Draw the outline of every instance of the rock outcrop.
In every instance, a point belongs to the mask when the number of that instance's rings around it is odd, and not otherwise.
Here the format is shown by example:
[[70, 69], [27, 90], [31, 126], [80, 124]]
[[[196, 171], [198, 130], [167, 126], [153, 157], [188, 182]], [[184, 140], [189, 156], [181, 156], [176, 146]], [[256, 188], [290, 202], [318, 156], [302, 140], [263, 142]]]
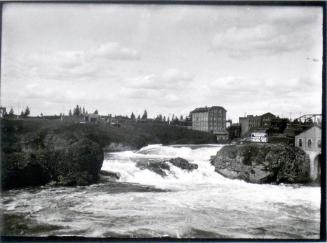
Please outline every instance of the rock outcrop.
[[241, 179], [253, 183], [304, 183], [309, 182], [309, 163], [308, 158], [304, 152], [298, 148], [279, 144], [266, 144], [260, 143], [256, 144], [252, 143], [253, 144], [231, 145], [224, 146], [212, 159], [211, 162], [215, 167], [215, 171], [224, 176], [233, 179]]
[[184, 170], [191, 171], [198, 168], [198, 165], [193, 163], [191, 163], [184, 159], [179, 157], [171, 159], [167, 162], [169, 162], [175, 166], [180, 168]]
[[120, 173], [116, 172], [106, 171], [102, 170], [99, 172], [100, 180], [98, 181], [102, 182], [115, 181], [119, 180], [121, 176], [120, 177]]
[[65, 186], [86, 185], [97, 182], [98, 174], [102, 166], [103, 158], [103, 152], [101, 146], [97, 143], [89, 139], [82, 131], [78, 133], [72, 133], [63, 127], [59, 129], [45, 128], [40, 129], [36, 128], [32, 129], [24, 127], [20, 127], [15, 124], [2, 124], [2, 135], [1, 139], [2, 143], [1, 164], [1, 175], [2, 189], [9, 189], [30, 186], [35, 186], [44, 185], [48, 183]]
[[150, 159], [146, 160], [142, 159], [136, 162], [136, 166], [141, 169], [147, 169], [156, 173], [162, 176], [163, 177], [167, 176], [167, 172], [169, 172], [171, 168], [170, 167], [169, 163], [179, 168], [187, 171], [191, 171], [198, 168], [198, 165], [196, 164], [191, 163], [186, 160], [182, 158], [176, 157], [178, 158], [174, 158], [167, 160]]

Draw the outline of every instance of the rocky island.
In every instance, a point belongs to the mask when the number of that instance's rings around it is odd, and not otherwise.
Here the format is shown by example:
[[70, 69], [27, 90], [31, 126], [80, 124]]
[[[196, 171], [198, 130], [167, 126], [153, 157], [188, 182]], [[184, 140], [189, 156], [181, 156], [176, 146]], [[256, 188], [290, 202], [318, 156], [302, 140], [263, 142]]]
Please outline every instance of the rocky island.
[[304, 152], [298, 148], [280, 144], [256, 143], [247, 143], [249, 144], [228, 145], [224, 146], [212, 159], [211, 162], [215, 167], [215, 171], [224, 176], [231, 179], [240, 179], [248, 182], [255, 183], [305, 183], [310, 181], [309, 172], [309, 165], [308, 158]]

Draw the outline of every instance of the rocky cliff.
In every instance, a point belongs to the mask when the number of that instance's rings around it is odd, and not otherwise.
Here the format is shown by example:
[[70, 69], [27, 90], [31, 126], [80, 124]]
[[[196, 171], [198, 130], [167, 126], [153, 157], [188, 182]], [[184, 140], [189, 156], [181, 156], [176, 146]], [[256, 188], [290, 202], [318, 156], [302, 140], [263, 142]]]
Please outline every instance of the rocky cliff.
[[226, 177], [233, 179], [241, 179], [253, 183], [304, 183], [309, 182], [309, 163], [308, 158], [303, 151], [297, 148], [279, 144], [265, 144], [261, 143], [256, 144], [229, 145], [225, 146], [212, 158], [211, 162], [215, 167], [215, 171]]
[[23, 127], [18, 123], [2, 121], [1, 128], [1, 143], [2, 147], [1, 160], [1, 175], [2, 189], [8, 189], [29, 186], [34, 186], [43, 185], [49, 183], [66, 186], [81, 185], [85, 185], [93, 183], [97, 181], [99, 172], [102, 166], [103, 158], [103, 151], [99, 144], [89, 139], [87, 134], [80, 132], [72, 132], [68, 129], [64, 127], [59, 128], [35, 127]]

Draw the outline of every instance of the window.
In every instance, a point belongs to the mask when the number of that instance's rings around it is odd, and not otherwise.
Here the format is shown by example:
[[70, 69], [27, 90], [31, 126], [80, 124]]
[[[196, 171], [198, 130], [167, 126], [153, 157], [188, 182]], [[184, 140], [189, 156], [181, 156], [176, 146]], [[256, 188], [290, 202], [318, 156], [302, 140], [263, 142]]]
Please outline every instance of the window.
[[302, 147], [302, 139], [299, 139], [298, 142], [299, 147]]
[[318, 148], [321, 148], [321, 140], [318, 140], [318, 145], [317, 143]]
[[308, 148], [311, 148], [312, 144], [312, 140], [310, 139], [308, 139]]

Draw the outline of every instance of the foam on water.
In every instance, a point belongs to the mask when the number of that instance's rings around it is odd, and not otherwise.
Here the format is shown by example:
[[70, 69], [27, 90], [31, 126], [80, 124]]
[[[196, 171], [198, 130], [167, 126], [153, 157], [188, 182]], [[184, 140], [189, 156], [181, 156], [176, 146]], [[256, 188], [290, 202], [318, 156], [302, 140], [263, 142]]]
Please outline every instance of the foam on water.
[[[210, 145], [206, 147], [195, 148], [185, 147], [179, 147], [156, 145], [150, 145], [135, 152], [129, 151], [118, 153], [111, 153], [114, 156], [104, 161], [102, 169], [110, 171], [119, 172], [121, 175], [121, 181], [152, 185], [160, 188], [186, 190], [195, 189], [197, 190], [205, 188], [212, 189], [213, 186], [218, 191], [223, 190], [231, 196], [237, 197], [241, 200], [246, 197], [248, 201], [258, 202], [270, 201], [299, 205], [308, 199], [316, 207], [320, 206], [320, 187], [297, 187], [282, 185], [251, 184], [240, 180], [231, 180], [222, 176], [214, 171], [214, 167], [210, 163], [209, 159], [221, 149], [222, 145]], [[143, 170], [137, 167], [134, 160], [142, 158], [146, 159], [157, 158], [174, 158], [179, 157], [186, 159], [190, 162], [198, 164], [198, 169], [190, 172], [181, 169], [170, 164], [170, 170], [167, 177], [162, 177], [154, 172], [149, 170]], [[302, 195], [306, 195], [305, 199]], [[210, 195], [215, 192], [214, 190]]]
[[[150, 145], [138, 151], [128, 151], [107, 154], [102, 169], [120, 173], [122, 182], [149, 185], [168, 190], [164, 192], [140, 192], [106, 193], [103, 188], [112, 186], [104, 184], [73, 188], [45, 188], [34, 191], [24, 189], [10, 191], [4, 194], [2, 198], [4, 211], [8, 213], [23, 213], [41, 223], [59, 225], [63, 228], [47, 234], [64, 235], [75, 235], [93, 237], [161, 237], [165, 236], [176, 237], [189, 237], [268, 238], [319, 238], [320, 208], [320, 187], [315, 187], [280, 185], [266, 185], [250, 184], [243, 181], [227, 179], [216, 173], [209, 160], [222, 147], [221, 145], [177, 146]], [[165, 178], [147, 169], [141, 169], [136, 166], [136, 162], [142, 160], [160, 161], [180, 157], [198, 165], [198, 169], [188, 172], [171, 164]], [[37, 235], [47, 235], [43, 231]]]

